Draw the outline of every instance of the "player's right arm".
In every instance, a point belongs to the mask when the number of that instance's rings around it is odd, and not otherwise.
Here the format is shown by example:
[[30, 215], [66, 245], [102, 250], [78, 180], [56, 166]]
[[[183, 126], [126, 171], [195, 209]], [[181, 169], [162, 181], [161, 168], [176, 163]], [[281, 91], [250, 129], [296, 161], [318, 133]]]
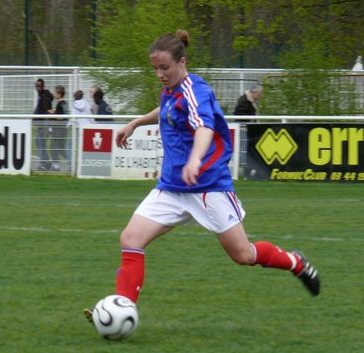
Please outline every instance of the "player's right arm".
[[117, 131], [117, 134], [115, 140], [117, 146], [122, 148], [126, 148], [127, 146], [127, 138], [131, 136], [136, 128], [140, 126], [146, 125], [157, 124], [159, 119], [159, 117], [160, 107], [158, 107], [143, 116], [133, 120], [130, 122], [125, 126]]

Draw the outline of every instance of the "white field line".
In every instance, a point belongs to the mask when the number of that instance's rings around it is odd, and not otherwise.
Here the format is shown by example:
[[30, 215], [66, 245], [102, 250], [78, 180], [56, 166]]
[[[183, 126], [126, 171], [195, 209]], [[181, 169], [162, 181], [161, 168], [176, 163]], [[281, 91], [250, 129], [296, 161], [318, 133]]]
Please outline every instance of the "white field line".
[[35, 227], [14, 227], [0, 226], [0, 230], [14, 231], [25, 232], [30, 232], [49, 233], [53, 233], [54, 231], [68, 233], [84, 233], [99, 234], [103, 234], [119, 232], [122, 230], [120, 229], [98, 230], [77, 229], [67, 228], [57, 228], [51, 229], [53, 228]]
[[[22, 227], [0, 226], [0, 230], [8, 231], [25, 232], [51, 233], [56, 232], [71, 233], [76, 233], [99, 234], [119, 234], [123, 228], [117, 229], [100, 229], [92, 230], [88, 229], [72, 228], [57, 228], [31, 227]], [[347, 242], [348, 238], [330, 237], [324, 236], [320, 237], [314, 236], [316, 237], [310, 237], [309, 240], [321, 242]], [[271, 238], [290, 239], [294, 239], [298, 236], [285, 235], [277, 236], [279, 235], [275, 235]], [[176, 230], [171, 230], [178, 236], [190, 235], [191, 232], [180, 231]], [[360, 242], [364, 242], [364, 237], [362, 238], [350, 238], [349, 241]], [[262, 238], [262, 236], [250, 234], [247, 236], [250, 238], [257, 239]], [[197, 236], [210, 234], [212, 233], [197, 231], [195, 233]], [[304, 240], [308, 240], [307, 238]]]

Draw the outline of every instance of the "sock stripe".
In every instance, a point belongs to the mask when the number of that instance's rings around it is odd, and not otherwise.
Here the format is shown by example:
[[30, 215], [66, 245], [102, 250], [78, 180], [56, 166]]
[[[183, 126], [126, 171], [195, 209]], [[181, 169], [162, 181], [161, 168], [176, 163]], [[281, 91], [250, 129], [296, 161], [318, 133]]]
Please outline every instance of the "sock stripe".
[[288, 252], [287, 253], [287, 254], [290, 259], [292, 263], [292, 265], [290, 269], [292, 271], [297, 265], [297, 261], [296, 257], [292, 254]]
[[121, 251], [123, 253], [134, 253], [144, 255], [145, 253], [144, 249], [138, 248], [122, 248]]
[[253, 264], [255, 264], [257, 259], [257, 250], [254, 244], [252, 243], [250, 243], [250, 246], [254, 254], [254, 259]]

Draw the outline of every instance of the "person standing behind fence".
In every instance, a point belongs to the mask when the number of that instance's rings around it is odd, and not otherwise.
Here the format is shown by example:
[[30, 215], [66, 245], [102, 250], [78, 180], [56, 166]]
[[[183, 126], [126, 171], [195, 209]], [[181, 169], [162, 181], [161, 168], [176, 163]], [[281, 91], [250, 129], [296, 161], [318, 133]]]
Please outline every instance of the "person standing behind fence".
[[[60, 166], [61, 158], [67, 158], [66, 151], [67, 127], [67, 119], [57, 118], [52, 120], [52, 135], [51, 144], [52, 166], [52, 170], [56, 171], [60, 171]], [[57, 103], [55, 109], [51, 109], [48, 111], [50, 114], [54, 114], [61, 115], [68, 114], [68, 105], [64, 98], [65, 94], [65, 89], [62, 85], [57, 85], [54, 90], [54, 95], [57, 100]]]
[[[46, 170], [50, 169], [50, 165], [49, 156], [47, 149], [47, 139], [49, 135], [49, 121], [45, 119], [35, 118], [37, 128], [36, 131], [36, 143], [37, 153], [39, 161], [39, 170]], [[49, 110], [52, 109], [52, 105], [53, 97], [49, 90], [45, 89], [45, 83], [43, 79], [38, 79], [35, 83], [35, 88], [38, 93], [37, 104], [34, 111], [34, 114], [49, 114]]]
[[[98, 89], [94, 94], [93, 98], [97, 106], [97, 115], [112, 115], [113, 113], [111, 108], [108, 103], [104, 100], [104, 92], [100, 89]], [[113, 119], [109, 118], [97, 118], [96, 121], [104, 122], [105, 121], [113, 121]]]
[[[72, 162], [76, 155], [74, 152], [74, 144], [76, 140], [76, 132], [74, 136], [71, 132], [77, 130], [71, 130], [72, 126], [80, 128], [82, 125], [89, 124], [93, 123], [95, 121], [91, 118], [92, 114], [92, 108], [90, 104], [83, 97], [83, 90], [78, 90], [74, 92], [74, 100], [71, 107], [71, 114], [73, 117], [67, 125], [69, 133], [68, 132], [67, 147], [67, 153], [68, 169], [70, 173], [72, 170]], [[75, 116], [82, 116], [82, 118], [75, 118]]]
[[74, 94], [74, 101], [72, 105], [71, 112], [71, 114], [75, 116], [82, 115], [85, 117], [81, 118], [80, 118], [76, 120], [76, 122], [79, 126], [83, 124], [92, 123], [93, 119], [91, 118], [92, 114], [91, 107], [89, 103], [83, 98], [83, 91], [81, 90], [77, 90]]
[[94, 101], [94, 96], [95, 92], [101, 90], [100, 86], [94, 85], [92, 86], [91, 86], [89, 91], [90, 97], [92, 101], [91, 110], [92, 114], [96, 115], [97, 113], [98, 107], [96, 103]]
[[[233, 114], [236, 115], [251, 115], [249, 116], [257, 115], [259, 114], [258, 103], [258, 102], [262, 95], [263, 91], [263, 89], [261, 85], [257, 84], [253, 86], [248, 90], [239, 98]], [[255, 119], [254, 119], [250, 121], [255, 121]]]

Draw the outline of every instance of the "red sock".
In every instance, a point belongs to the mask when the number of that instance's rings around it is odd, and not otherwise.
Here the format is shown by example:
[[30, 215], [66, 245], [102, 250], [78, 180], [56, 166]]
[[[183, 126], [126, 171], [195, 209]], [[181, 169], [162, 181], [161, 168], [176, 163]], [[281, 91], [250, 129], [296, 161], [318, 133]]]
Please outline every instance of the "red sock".
[[139, 249], [128, 248], [122, 249], [121, 260], [121, 266], [118, 270], [116, 277], [116, 294], [124, 296], [128, 298], [134, 302], [136, 302], [140, 293], [144, 280], [144, 249]]
[[302, 262], [298, 257], [291, 253], [285, 251], [276, 246], [269, 242], [265, 241], [259, 241], [252, 244], [254, 246], [256, 253], [256, 259], [255, 264], [259, 264], [265, 267], [277, 268], [282, 269], [290, 270], [296, 274], [300, 273], [303, 267]]

